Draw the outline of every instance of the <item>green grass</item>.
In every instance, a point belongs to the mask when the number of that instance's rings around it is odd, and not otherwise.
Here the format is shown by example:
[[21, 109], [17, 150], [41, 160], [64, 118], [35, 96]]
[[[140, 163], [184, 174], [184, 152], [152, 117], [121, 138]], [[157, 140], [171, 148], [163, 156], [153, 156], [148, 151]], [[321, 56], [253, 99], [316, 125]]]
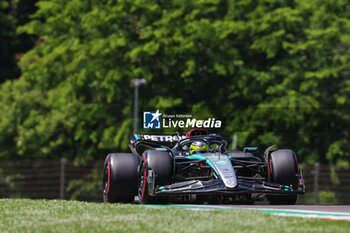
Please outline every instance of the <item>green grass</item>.
[[74, 201], [46, 200], [12, 199], [0, 199], [0, 232], [119, 232], [226, 232], [315, 232], [319, 233], [326, 232], [349, 232], [350, 226], [350, 222], [275, 216], [265, 213], [248, 210], [226, 210], [222, 211], [216, 210], [211, 211], [203, 210], [192, 210], [176, 208], [154, 208], [129, 204], [115, 204], [93, 203]]

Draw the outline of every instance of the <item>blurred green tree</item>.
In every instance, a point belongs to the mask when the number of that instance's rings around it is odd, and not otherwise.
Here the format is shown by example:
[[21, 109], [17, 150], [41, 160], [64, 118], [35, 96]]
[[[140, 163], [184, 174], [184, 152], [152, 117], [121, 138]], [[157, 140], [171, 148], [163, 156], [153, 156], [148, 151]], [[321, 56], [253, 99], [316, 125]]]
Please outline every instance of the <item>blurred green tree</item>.
[[223, 120], [223, 128], [218, 131], [223, 135], [238, 134], [238, 146], [251, 145], [266, 146], [276, 144], [294, 149], [301, 160], [308, 162], [332, 160], [341, 162], [348, 161], [350, 149], [344, 141], [349, 133], [348, 121], [349, 117], [347, 98], [350, 92], [349, 71], [349, 7], [346, 1], [312, 0], [306, 3], [300, 0], [288, 1], [272, 0], [268, 1], [180, 0], [165, 1], [149, 0], [98, 1], [66, 0], [45, 1], [41, 0], [37, 3], [38, 9], [29, 23], [19, 29], [18, 33], [26, 33], [39, 37], [36, 46], [22, 57], [20, 64], [22, 74], [20, 79], [3, 84], [0, 91], [0, 137], [1, 157], [19, 156], [42, 157], [62, 157], [81, 159], [101, 158], [109, 151], [127, 151], [128, 138], [132, 131], [132, 111], [133, 91], [130, 81], [136, 78], [145, 78], [149, 81], [141, 90], [140, 109], [145, 110], [161, 109], [165, 113], [197, 113]]
[[16, 35], [16, 28], [28, 22], [29, 20], [29, 15], [33, 13], [36, 9], [34, 5], [38, 0], [4, 0], [0, 2], [0, 71], [0, 82], [10, 79], [18, 78], [20, 75], [20, 70], [16, 63], [20, 58], [22, 54], [28, 50], [33, 47], [36, 36], [30, 36], [26, 34]]

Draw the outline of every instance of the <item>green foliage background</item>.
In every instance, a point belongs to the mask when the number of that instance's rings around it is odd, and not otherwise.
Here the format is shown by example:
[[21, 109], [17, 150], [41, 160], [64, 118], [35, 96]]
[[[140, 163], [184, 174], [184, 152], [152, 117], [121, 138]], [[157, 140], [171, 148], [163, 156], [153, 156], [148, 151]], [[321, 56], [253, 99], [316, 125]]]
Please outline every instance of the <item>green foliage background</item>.
[[104, 157], [106, 153], [113, 151], [127, 151], [129, 138], [132, 131], [133, 88], [129, 82], [136, 78], [145, 78], [149, 82], [140, 88], [140, 111], [160, 109], [164, 113], [182, 113], [213, 117], [223, 120], [223, 128], [218, 132], [227, 137], [237, 133], [239, 146], [257, 145], [263, 147], [273, 144], [291, 148], [297, 152], [299, 160], [311, 163], [315, 161], [330, 161], [340, 164], [348, 164], [350, 150], [348, 142], [349, 130], [348, 124], [350, 115], [348, 98], [350, 94], [350, 6], [346, 0], [292, 0], [288, 1], [276, 0], [118, 0], [39, 0], [36, 5], [38, 9], [26, 25], [17, 27], [17, 35], [31, 35], [37, 38], [36, 45], [21, 58], [19, 64], [22, 73], [19, 79], [5, 81], [0, 87], [0, 158], [48, 158], [63, 157], [80, 160]]
[[16, 28], [28, 22], [29, 20], [29, 15], [35, 12], [36, 9], [35, 4], [38, 0], [1, 0], [0, 3], [0, 82], [3, 82], [4, 80], [18, 78], [20, 75], [20, 70], [16, 63], [20, 58], [24, 52], [30, 49], [33, 45], [35, 40], [35, 36], [31, 36], [27, 34], [16, 34]]

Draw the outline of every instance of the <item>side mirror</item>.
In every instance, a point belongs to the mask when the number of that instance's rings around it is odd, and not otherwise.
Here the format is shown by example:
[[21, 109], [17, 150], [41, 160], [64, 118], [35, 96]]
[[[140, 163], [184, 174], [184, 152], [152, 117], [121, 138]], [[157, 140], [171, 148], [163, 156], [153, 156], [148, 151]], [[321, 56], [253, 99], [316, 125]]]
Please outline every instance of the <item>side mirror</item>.
[[253, 153], [257, 153], [258, 151], [258, 147], [244, 147], [243, 150], [244, 153], [250, 153], [248, 152]]

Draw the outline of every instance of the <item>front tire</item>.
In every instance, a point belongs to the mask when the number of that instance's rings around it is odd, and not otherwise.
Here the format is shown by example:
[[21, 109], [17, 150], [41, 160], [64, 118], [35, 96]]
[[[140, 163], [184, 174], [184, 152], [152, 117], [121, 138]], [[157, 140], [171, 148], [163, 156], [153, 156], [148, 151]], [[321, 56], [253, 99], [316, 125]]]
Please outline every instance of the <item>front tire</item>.
[[137, 194], [137, 184], [138, 176], [137, 167], [139, 166], [140, 160], [138, 156], [134, 154], [130, 153], [114, 153], [108, 155], [105, 160], [104, 166], [103, 185], [103, 198], [104, 202], [114, 203], [115, 202], [123, 202], [128, 203], [133, 202], [134, 198]]
[[141, 204], [150, 204], [150, 203], [154, 204], [167, 203], [168, 201], [168, 196], [152, 196], [149, 189], [149, 181], [154, 179], [154, 187], [170, 184], [172, 175], [172, 161], [170, 157], [169, 153], [164, 151], [151, 150], [147, 151], [143, 155], [143, 160], [140, 165], [139, 178], [138, 184], [139, 184], [138, 190], [138, 194], [139, 200]]
[[[292, 185], [293, 189], [294, 190], [298, 188], [298, 164], [297, 159], [295, 153], [291, 150], [285, 149], [282, 149], [271, 152], [268, 158], [268, 170], [271, 182], [284, 185]], [[268, 198], [270, 205], [292, 205], [296, 203], [297, 199], [297, 194], [291, 195], [269, 195]]]

